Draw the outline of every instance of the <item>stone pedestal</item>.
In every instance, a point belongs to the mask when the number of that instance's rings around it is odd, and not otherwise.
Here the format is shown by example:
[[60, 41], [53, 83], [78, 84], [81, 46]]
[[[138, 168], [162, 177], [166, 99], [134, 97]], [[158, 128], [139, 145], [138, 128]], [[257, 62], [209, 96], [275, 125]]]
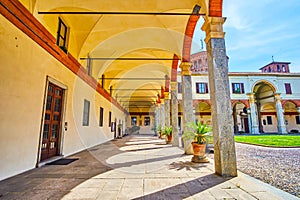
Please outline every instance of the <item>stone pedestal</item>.
[[209, 163], [209, 161], [206, 156], [194, 156], [196, 155], [193, 156], [191, 161], [197, 163]]
[[274, 95], [276, 103], [276, 110], [278, 126], [278, 133], [281, 134], [287, 134], [287, 130], [285, 122], [284, 113], [281, 102], [280, 94], [278, 93], [274, 94]]
[[214, 143], [214, 151], [215, 173], [225, 177], [231, 176], [232, 177], [237, 176], [236, 158], [233, 128], [232, 112], [230, 98], [227, 57], [226, 52], [223, 28], [223, 23], [225, 22], [225, 18], [219, 17], [205, 17], [205, 22], [201, 28], [206, 32], [207, 55], [208, 61], [209, 83], [212, 115]]
[[[182, 92], [183, 112], [183, 122], [182, 126], [183, 128], [183, 132], [192, 131], [190, 127], [185, 126], [189, 123], [193, 122], [193, 107], [192, 92], [192, 88], [191, 73], [190, 68], [192, 64], [188, 62], [182, 62], [180, 65], [181, 70], [182, 84]], [[191, 143], [194, 140], [188, 140], [184, 138], [183, 137], [185, 155], [186, 154], [193, 154], [193, 151]], [[184, 132], [183, 135], [184, 137]]]
[[250, 104], [250, 108], [251, 124], [251, 132], [249, 133], [254, 134], [260, 134], [259, 131], [258, 119], [255, 102], [254, 93], [248, 93], [247, 96], [248, 94]]
[[178, 89], [177, 87], [178, 83], [176, 82], [171, 82], [171, 110], [172, 116], [171, 120], [172, 128], [172, 132], [173, 136], [172, 145], [175, 146], [179, 147], [179, 138], [178, 133], [179, 135], [178, 128], [178, 101], [177, 97]]

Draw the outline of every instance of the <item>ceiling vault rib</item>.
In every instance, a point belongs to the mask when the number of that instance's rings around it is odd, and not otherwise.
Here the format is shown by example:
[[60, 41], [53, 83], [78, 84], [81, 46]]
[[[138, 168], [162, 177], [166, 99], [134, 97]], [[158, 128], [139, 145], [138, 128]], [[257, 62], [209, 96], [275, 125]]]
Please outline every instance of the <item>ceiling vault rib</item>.
[[206, 14], [202, 13], [189, 13], [171, 12], [166, 13], [158, 12], [112, 12], [94, 11], [81, 12], [83, 11], [39, 11], [38, 14], [68, 14], [75, 15], [73, 14], [80, 15], [155, 15], [174, 16], [190, 16], [192, 15], [203, 16]]
[[137, 89], [133, 89], [129, 88], [123, 89], [119, 88], [121, 89], [117, 89], [111, 88], [111, 90], [130, 90], [134, 91], [141, 90], [151, 90], [149, 91], [157, 90], [161, 90], [161, 88], [156, 88], [158, 89], [153, 88], [153, 89], [148, 88], [142, 89], [141, 88]]
[[165, 78], [149, 78], [145, 77], [137, 78], [123, 78], [117, 77], [113, 78], [107, 77], [109, 78], [100, 78], [98, 79], [111, 80], [165, 80]]
[[82, 60], [119, 60], [130, 61], [135, 60], [133, 61], [142, 60], [140, 61], [148, 60], [152, 61], [152, 60], [156, 61], [157, 60], [181, 60], [178, 58], [145, 58], [141, 57], [139, 58], [119, 58], [103, 57], [83, 57], [79, 59]]
[[153, 95], [151, 96], [116, 96], [119, 98], [131, 98], [129, 99], [134, 98], [143, 98], [147, 97], [152, 98], [150, 97], [154, 98], [158, 97]]

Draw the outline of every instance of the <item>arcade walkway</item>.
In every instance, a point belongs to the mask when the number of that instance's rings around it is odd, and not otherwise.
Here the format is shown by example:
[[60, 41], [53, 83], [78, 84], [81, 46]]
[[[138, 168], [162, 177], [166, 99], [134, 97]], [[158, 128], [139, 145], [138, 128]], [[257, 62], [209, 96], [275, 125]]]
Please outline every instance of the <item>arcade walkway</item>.
[[196, 164], [190, 162], [192, 156], [188, 155], [183, 155], [183, 150], [170, 145], [166, 145], [164, 141], [150, 135], [142, 134], [140, 135], [128, 136], [118, 140], [105, 143], [94, 147], [86, 151], [81, 152], [67, 158], [71, 163], [63, 165], [46, 165], [40, 168], [35, 169], [14, 177], [0, 182], [0, 199], [28, 199], [32, 200], [51, 199], [158, 199], [204, 199], [208, 200], [213, 199], [270, 199], [274, 200], [283, 199], [298, 199], [291, 195], [241, 173], [237, 178], [226, 179], [215, 175], [213, 168], [213, 160], [207, 164]]

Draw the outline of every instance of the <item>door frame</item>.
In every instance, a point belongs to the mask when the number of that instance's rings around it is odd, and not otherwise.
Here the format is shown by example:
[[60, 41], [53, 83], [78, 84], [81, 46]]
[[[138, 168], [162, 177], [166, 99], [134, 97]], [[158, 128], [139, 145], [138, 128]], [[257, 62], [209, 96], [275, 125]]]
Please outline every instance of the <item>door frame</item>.
[[[58, 143], [58, 155], [62, 156], [63, 148], [63, 142], [65, 130], [65, 120], [67, 97], [68, 87], [64, 84], [49, 76], [46, 76], [46, 81], [44, 94], [43, 109], [41, 120], [40, 132], [39, 137], [39, 143], [38, 147], [37, 160], [36, 167], [39, 167], [41, 162], [41, 157], [42, 139], [43, 141], [42, 137], [44, 126], [45, 114], [46, 110], [47, 96], [49, 83], [53, 84], [63, 89], [62, 105], [61, 112], [60, 130], [59, 134]], [[47, 161], [42, 161], [42, 163], [47, 163]]]

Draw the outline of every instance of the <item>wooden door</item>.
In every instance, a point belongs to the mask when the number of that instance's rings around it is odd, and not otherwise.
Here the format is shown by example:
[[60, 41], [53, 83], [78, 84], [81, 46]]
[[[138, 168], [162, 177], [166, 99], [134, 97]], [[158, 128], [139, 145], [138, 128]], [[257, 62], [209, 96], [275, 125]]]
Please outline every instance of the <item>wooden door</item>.
[[44, 160], [52, 157], [58, 155], [59, 145], [60, 132], [61, 122], [61, 114], [63, 95], [63, 89], [53, 84], [49, 83], [47, 92], [46, 109], [44, 119], [44, 124], [42, 136], [41, 160]]

